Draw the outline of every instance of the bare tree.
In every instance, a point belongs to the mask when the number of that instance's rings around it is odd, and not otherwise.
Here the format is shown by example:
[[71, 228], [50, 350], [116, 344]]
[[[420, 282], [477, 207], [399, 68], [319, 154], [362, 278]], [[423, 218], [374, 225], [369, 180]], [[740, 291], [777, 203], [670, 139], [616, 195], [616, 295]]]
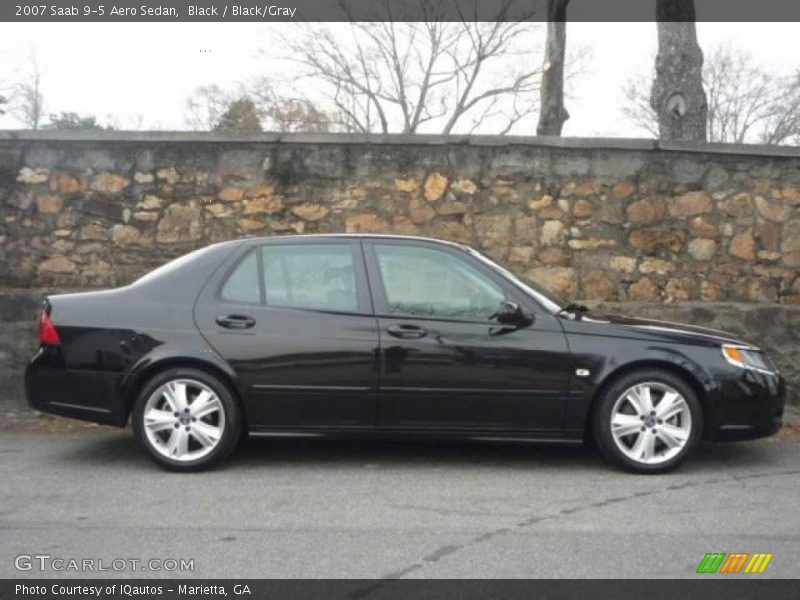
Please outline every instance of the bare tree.
[[656, 73], [651, 92], [651, 105], [658, 116], [659, 138], [669, 140], [683, 140], [706, 141], [706, 127], [707, 105], [702, 83], [703, 54], [697, 41], [695, 22], [694, 0], [656, 0], [656, 16], [658, 32], [658, 54], [656, 58]]
[[348, 37], [338, 36], [327, 26], [307, 27], [300, 36], [285, 40], [289, 52], [288, 59], [297, 62], [304, 70], [304, 75], [315, 82], [317, 90], [340, 116], [345, 129], [362, 132], [404, 132], [436, 131], [447, 134], [459, 131], [473, 131], [479, 126], [490, 124], [500, 133], [507, 133], [522, 119], [536, 112], [541, 69], [532, 67], [533, 40], [539, 26], [524, 21], [520, 15], [511, 16], [511, 0], [502, 0], [493, 22], [478, 22], [476, 13], [460, 12], [461, 22], [444, 22], [438, 19], [443, 4], [436, 0], [420, 0], [427, 20], [418, 22], [401, 22], [392, 13], [391, 3], [385, 0], [382, 5], [387, 18], [380, 22], [351, 22]]
[[7, 106], [9, 99], [7, 95], [9, 90], [9, 88], [5, 81], [0, 78], [0, 116], [4, 115], [5, 111], [4, 106]]
[[747, 54], [733, 52], [731, 46], [722, 46], [713, 53], [704, 71], [704, 78], [708, 94], [708, 130], [710, 139], [735, 143], [743, 143], [748, 134], [758, 122], [767, 118], [772, 109], [774, 91], [772, 78], [768, 73], [757, 68]]
[[35, 52], [31, 52], [29, 57], [28, 72], [24, 75], [24, 79], [17, 84], [14, 89], [12, 110], [20, 121], [24, 123], [27, 127], [34, 130], [39, 128], [45, 115], [45, 103], [42, 88], [42, 73]]
[[773, 104], [773, 111], [768, 121], [768, 125], [762, 130], [759, 141], [766, 144], [787, 144], [800, 145], [800, 68], [792, 76], [783, 78], [778, 88], [784, 92], [778, 96]]
[[4, 81], [0, 80], [0, 116], [4, 115], [6, 111], [4, 108], [8, 106], [9, 100], [8, 94], [10, 90], [9, 86]]
[[125, 114], [113, 114], [109, 113], [104, 116], [103, 120], [106, 124], [107, 129], [117, 130], [136, 131], [147, 129], [159, 129], [145, 120], [145, 115], [141, 113]]
[[[780, 144], [795, 141], [800, 137], [800, 71], [792, 76], [781, 76], [771, 72], [764, 66], [756, 62], [749, 53], [745, 52], [728, 42], [713, 48], [708, 54], [703, 66], [703, 81], [708, 100], [707, 121], [708, 140], [712, 142], [733, 143], [758, 142], [768, 144]], [[621, 110], [625, 116], [653, 136], [658, 136], [658, 117], [649, 102], [646, 90], [649, 86], [647, 76], [642, 72], [631, 77], [622, 89], [626, 100]]]
[[[220, 128], [226, 114], [236, 102], [246, 101], [252, 103], [252, 107], [246, 107], [248, 125], [246, 129], [255, 130], [254, 118], [258, 119], [259, 127], [264, 130], [287, 132], [325, 132], [346, 129], [341, 117], [318, 108], [313, 102], [305, 98], [287, 96], [278, 92], [268, 77], [260, 77], [248, 82], [240, 82], [231, 89], [224, 89], [217, 85], [207, 85], [198, 87], [186, 101], [186, 123], [194, 130], [208, 131]], [[234, 121], [238, 122], [243, 105], [239, 104], [234, 115]]]
[[308, 98], [288, 96], [278, 92], [269, 77], [260, 77], [243, 86], [259, 108], [265, 129], [283, 132], [327, 132], [341, 129], [343, 125], [342, 120], [339, 115], [329, 113], [319, 108]]
[[236, 94], [223, 89], [215, 84], [199, 86], [186, 101], [186, 114], [185, 119], [187, 124], [191, 129], [203, 131], [211, 131], [219, 122], [221, 117], [236, 98]]
[[560, 135], [564, 122], [569, 118], [569, 114], [564, 105], [564, 72], [566, 56], [566, 24], [568, 0], [548, 0], [547, 8], [548, 12], [547, 38], [541, 86], [541, 105], [537, 130], [537, 135]]
[[651, 69], [647, 67], [647, 73], [641, 71], [631, 76], [623, 86], [622, 90], [625, 100], [621, 107], [621, 111], [624, 117], [645, 131], [654, 138], [658, 138], [659, 134], [658, 117], [650, 102], [650, 91], [653, 79], [649, 74]]

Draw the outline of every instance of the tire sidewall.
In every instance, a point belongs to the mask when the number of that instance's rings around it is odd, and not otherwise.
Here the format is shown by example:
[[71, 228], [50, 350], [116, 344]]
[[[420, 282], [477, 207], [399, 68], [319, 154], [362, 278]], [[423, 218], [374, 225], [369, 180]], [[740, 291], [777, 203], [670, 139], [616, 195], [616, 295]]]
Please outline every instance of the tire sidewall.
[[[668, 371], [659, 369], [643, 369], [623, 376], [612, 382], [604, 391], [595, 414], [593, 430], [595, 442], [605, 457], [632, 472], [654, 474], [665, 473], [677, 467], [693, 453], [702, 441], [703, 423], [703, 410], [696, 393], [683, 378]], [[690, 411], [692, 425], [688, 441], [680, 452], [668, 461], [652, 465], [639, 463], [626, 455], [617, 447], [611, 432], [611, 413], [618, 398], [628, 389], [639, 383], [656, 382], [665, 384], [679, 391], [684, 398]]]
[[[216, 377], [200, 369], [182, 368], [172, 368], [159, 373], [150, 379], [142, 388], [137, 396], [132, 414], [132, 428], [139, 444], [150, 458], [163, 467], [176, 471], [193, 471], [205, 469], [225, 459], [233, 450], [241, 437], [242, 428], [241, 413], [233, 394], [228, 387]], [[225, 414], [225, 426], [219, 443], [209, 454], [191, 461], [179, 461], [164, 456], [155, 449], [146, 434], [144, 423], [144, 410], [150, 396], [157, 388], [174, 379], [191, 379], [201, 382], [213, 390], [220, 400]]]

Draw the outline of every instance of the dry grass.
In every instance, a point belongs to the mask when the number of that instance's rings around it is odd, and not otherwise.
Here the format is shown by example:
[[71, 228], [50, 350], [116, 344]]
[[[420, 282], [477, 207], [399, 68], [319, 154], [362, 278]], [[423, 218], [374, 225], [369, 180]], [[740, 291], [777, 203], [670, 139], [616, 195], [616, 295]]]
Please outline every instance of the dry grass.
[[800, 442], [800, 421], [794, 420], [795, 421], [784, 422], [784, 424], [780, 431], [775, 435], [767, 439], [767, 441], [778, 442]]

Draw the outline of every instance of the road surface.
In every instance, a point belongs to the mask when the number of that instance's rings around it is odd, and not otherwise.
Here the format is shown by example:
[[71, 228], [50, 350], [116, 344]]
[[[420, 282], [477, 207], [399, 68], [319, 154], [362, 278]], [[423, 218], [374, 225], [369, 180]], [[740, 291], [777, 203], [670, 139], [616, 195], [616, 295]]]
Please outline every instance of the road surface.
[[[609, 467], [592, 449], [508, 445], [286, 440], [249, 440], [222, 469], [200, 474], [168, 474], [149, 462], [137, 448], [129, 430], [81, 427], [71, 430], [5, 427], [0, 430], [0, 577], [287, 577], [291, 578], [630, 577], [691, 577], [706, 552], [768, 552], [774, 555], [763, 577], [800, 577], [800, 444], [795, 436], [757, 442], [703, 446], [694, 459], [672, 475], [634, 476]], [[158, 571], [126, 566], [119, 572], [87, 572], [16, 570], [15, 556], [48, 555], [53, 559], [91, 559], [109, 564], [116, 559], [192, 559], [193, 571]]]

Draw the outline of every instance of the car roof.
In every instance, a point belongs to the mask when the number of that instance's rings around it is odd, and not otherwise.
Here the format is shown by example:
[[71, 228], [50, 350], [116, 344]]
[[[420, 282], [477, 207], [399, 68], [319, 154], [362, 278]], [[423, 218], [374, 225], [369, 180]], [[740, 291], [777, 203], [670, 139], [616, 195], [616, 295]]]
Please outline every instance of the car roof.
[[305, 234], [283, 235], [261, 236], [250, 235], [242, 236], [240, 240], [252, 241], [293, 240], [306, 239], [310, 240], [317, 239], [321, 240], [328, 239], [340, 239], [344, 238], [361, 239], [392, 239], [410, 241], [416, 241], [440, 244], [461, 249], [467, 248], [466, 245], [446, 240], [420, 236], [393, 234], [365, 233], [327, 233], [323, 234]]

